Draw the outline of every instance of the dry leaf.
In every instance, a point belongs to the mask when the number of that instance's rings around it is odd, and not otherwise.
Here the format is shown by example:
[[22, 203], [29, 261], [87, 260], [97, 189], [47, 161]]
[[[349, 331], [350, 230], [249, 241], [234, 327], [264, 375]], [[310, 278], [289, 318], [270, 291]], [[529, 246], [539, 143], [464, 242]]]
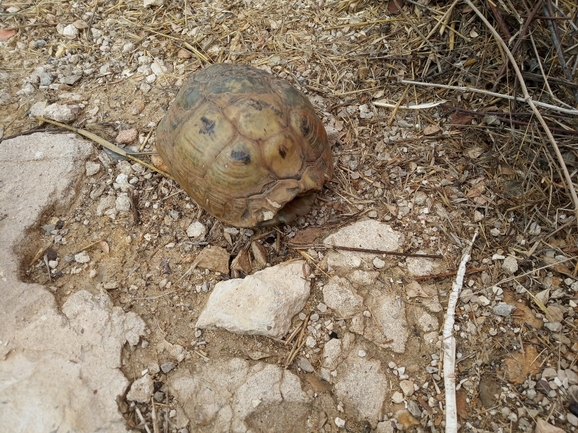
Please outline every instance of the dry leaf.
[[512, 318], [517, 325], [523, 324], [527, 324], [537, 329], [541, 329], [544, 325], [543, 321], [537, 318], [529, 307], [523, 303], [519, 303], [515, 297], [512, 292], [506, 290], [504, 293], [504, 302], [510, 304], [515, 305], [516, 307], [512, 314]]
[[251, 264], [249, 255], [248, 250], [242, 249], [239, 253], [233, 260], [231, 264], [231, 269], [237, 271], [241, 271], [247, 275], [251, 273]]
[[429, 125], [423, 129], [423, 134], [427, 136], [432, 135], [433, 135], [441, 131], [441, 128], [436, 125]]
[[11, 37], [15, 35], [17, 31], [16, 30], [0, 29], [0, 41], [8, 41]]
[[391, 15], [396, 15], [400, 13], [400, 9], [404, 7], [405, 3], [405, 0], [390, 0], [388, 4], [388, 6], [387, 13]]
[[266, 265], [268, 261], [267, 257], [267, 253], [264, 247], [259, 242], [253, 241], [251, 244], [251, 250], [254, 258], [253, 265], [253, 270], [257, 271], [263, 269]]
[[201, 251], [197, 257], [197, 266], [203, 268], [215, 271], [220, 272], [226, 276], [229, 272], [229, 253], [224, 248], [213, 246], [208, 246]]
[[456, 393], [456, 407], [458, 415], [460, 418], [465, 419], [468, 417], [467, 404], [467, 392], [463, 389], [459, 389]]
[[504, 360], [504, 365], [505, 369], [504, 373], [506, 378], [510, 383], [521, 384], [527, 379], [530, 374], [535, 374], [538, 370], [540, 362], [536, 348], [530, 344], [524, 347], [524, 353], [516, 353]]
[[450, 122], [451, 124], [460, 125], [464, 125], [469, 124], [472, 119], [472, 116], [462, 113], [453, 113], [450, 118]]
[[552, 425], [540, 418], [537, 418], [534, 433], [564, 433], [564, 430], [558, 427]]
[[469, 148], [464, 152], [466, 156], [467, 156], [472, 159], [476, 159], [477, 158], [485, 152], [485, 148], [482, 146], [474, 146]]
[[98, 244], [100, 248], [105, 254], [109, 254], [110, 250], [109, 248], [109, 244], [105, 241], [103, 240], [98, 243]]

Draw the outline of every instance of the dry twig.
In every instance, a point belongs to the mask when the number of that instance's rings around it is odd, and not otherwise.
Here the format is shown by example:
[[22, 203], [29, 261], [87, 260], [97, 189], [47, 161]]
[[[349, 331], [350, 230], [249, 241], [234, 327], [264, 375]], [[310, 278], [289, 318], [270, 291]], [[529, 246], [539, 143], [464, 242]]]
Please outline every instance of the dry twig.
[[460, 292], [463, 285], [464, 276], [466, 272], [466, 265], [469, 260], [473, 244], [478, 234], [478, 230], [476, 230], [471, 242], [466, 248], [459, 266], [457, 275], [448, 302], [448, 306], [443, 331], [444, 362], [443, 363], [445, 394], [446, 398], [446, 433], [454, 433], [458, 431], [456, 399], [455, 391], [455, 363], [456, 341], [453, 335], [454, 320], [455, 311]]
[[470, 0], [465, 0], [466, 2], [484, 23], [505, 52], [509, 59], [514, 69], [524, 96], [524, 101], [529, 105], [536, 116], [548, 138], [553, 148], [565, 178], [567, 188], [569, 192], [573, 204], [576, 217], [578, 217], [578, 196], [574, 187], [573, 182], [563, 157], [557, 143], [552, 134], [545, 120], [537, 108], [537, 105], [530, 95], [521, 72], [510, 50], [503, 40], [483, 15], [473, 4]]

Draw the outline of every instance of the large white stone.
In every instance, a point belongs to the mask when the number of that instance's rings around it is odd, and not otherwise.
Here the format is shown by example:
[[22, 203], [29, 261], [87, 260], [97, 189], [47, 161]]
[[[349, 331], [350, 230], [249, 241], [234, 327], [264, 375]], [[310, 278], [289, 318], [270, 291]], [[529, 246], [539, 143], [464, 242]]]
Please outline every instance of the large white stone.
[[261, 335], [276, 338], [280, 338], [286, 334], [291, 324], [291, 320], [294, 315], [301, 311], [310, 293], [310, 283], [303, 275], [303, 269], [304, 261], [294, 261], [280, 264], [276, 266], [268, 268], [242, 279], [233, 279], [217, 283], [207, 303], [197, 322], [196, 327], [207, 329], [214, 329], [221, 328], [238, 334]]
[[302, 389], [299, 378], [289, 371], [278, 366], [260, 362], [251, 367], [248, 361], [235, 358], [227, 361], [218, 361], [200, 366], [193, 374], [183, 369], [169, 378], [169, 386], [190, 422], [189, 430], [201, 433], [215, 432], [286, 431], [288, 426], [292, 426], [295, 432], [306, 431], [306, 421], [311, 410], [310, 399]]
[[[337, 232], [325, 238], [324, 243], [330, 245], [386, 251], [395, 251], [404, 243], [404, 235], [394, 230], [387, 224], [374, 220], [366, 220], [354, 223], [341, 229]], [[373, 267], [372, 261], [378, 255], [371, 253], [352, 252], [341, 250], [329, 251], [327, 255], [328, 266], [332, 269], [341, 269], [348, 270], [359, 267], [362, 262], [366, 262], [368, 266]]]
[[354, 350], [347, 360], [343, 362], [339, 368], [337, 379], [334, 389], [335, 393], [346, 406], [351, 406], [359, 413], [360, 417], [366, 420], [375, 428], [382, 414], [382, 407], [388, 390], [387, 379], [381, 368], [381, 364], [378, 360], [374, 359], [361, 358], [357, 356], [358, 350]]
[[355, 290], [347, 279], [336, 276], [334, 276], [327, 282], [323, 288], [323, 295], [324, 303], [330, 308], [336, 311], [340, 318], [349, 318], [362, 310], [363, 304], [363, 298], [355, 292]]
[[[42, 286], [19, 281], [19, 268], [22, 258], [17, 255], [19, 248], [30, 243], [28, 230], [34, 225], [44, 209], [54, 206], [56, 213], [65, 211], [70, 204], [85, 166], [85, 162], [92, 150], [92, 145], [71, 135], [33, 134], [4, 141], [0, 148], [0, 276], [0, 431], [13, 433], [60, 432], [126, 432], [124, 420], [117, 407], [116, 397], [123, 394], [128, 384], [120, 369], [121, 348], [127, 342], [135, 345], [144, 327], [143, 322], [133, 313], [126, 314], [118, 307], [114, 307], [106, 294], [94, 296], [85, 291], [80, 291], [70, 297], [59, 312], [53, 295]], [[31, 256], [24, 255], [24, 262], [29, 263]]]

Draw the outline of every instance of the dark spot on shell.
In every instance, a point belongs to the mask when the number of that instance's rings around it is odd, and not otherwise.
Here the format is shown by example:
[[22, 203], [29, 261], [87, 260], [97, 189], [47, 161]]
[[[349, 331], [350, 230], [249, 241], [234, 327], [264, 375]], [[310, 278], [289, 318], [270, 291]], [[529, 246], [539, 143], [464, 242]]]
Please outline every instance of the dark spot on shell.
[[248, 165], [251, 161], [251, 156], [249, 152], [245, 151], [233, 150], [230, 155], [233, 160], [236, 161], [242, 162], [246, 165]]
[[284, 159], [286, 158], [287, 154], [287, 148], [286, 150], [285, 146], [280, 146], [279, 149], [279, 155]]
[[202, 118], [201, 116], [201, 120], [203, 124], [200, 130], [199, 131], [200, 134], [205, 134], [211, 135], [214, 133], [215, 123], [214, 121], [203, 116]]
[[308, 119], [305, 117], [302, 122], [301, 127], [301, 132], [304, 134], [302, 135], [306, 135], [309, 133], [310, 129], [310, 127]]
[[260, 101], [256, 100], [250, 100], [249, 105], [253, 108], [258, 111], [262, 111], [266, 104]]

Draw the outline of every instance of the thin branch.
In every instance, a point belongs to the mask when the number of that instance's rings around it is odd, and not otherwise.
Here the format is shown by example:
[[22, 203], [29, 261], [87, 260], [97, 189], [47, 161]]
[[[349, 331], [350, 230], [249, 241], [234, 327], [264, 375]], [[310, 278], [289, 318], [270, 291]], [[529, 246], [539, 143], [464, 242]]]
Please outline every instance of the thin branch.
[[532, 109], [548, 138], [554, 150], [561, 168], [563, 172], [566, 184], [574, 207], [575, 214], [578, 218], [578, 196], [574, 187], [571, 176], [556, 141], [553, 136], [545, 120], [537, 108], [537, 105], [530, 96], [522, 74], [511, 52], [506, 44], [480, 11], [474, 5], [470, 0], [465, 0], [467, 3], [483, 22], [499, 44], [501, 45], [509, 59], [515, 72], [524, 96], [525, 101]]
[[[427, 87], [444, 88], [444, 89], [476, 93], [482, 94], [503, 99], [512, 100], [519, 102], [525, 102], [530, 105], [528, 101], [524, 98], [498, 93], [466, 86], [455, 86], [407, 80], [401, 80], [401, 84], [409, 84]], [[533, 101], [533, 105], [570, 115], [578, 116], [578, 110], [572, 109], [568, 109], [545, 103], [537, 101]]]
[[476, 230], [471, 242], [466, 248], [459, 266], [456, 279], [452, 287], [452, 291], [449, 298], [443, 331], [443, 341], [444, 357], [443, 364], [445, 395], [446, 401], [446, 433], [457, 433], [458, 429], [458, 425], [456, 399], [455, 355], [456, 349], [456, 341], [453, 334], [453, 330], [455, 319], [455, 311], [459, 297], [460, 292], [463, 286], [464, 277], [466, 272], [466, 265], [469, 260], [473, 244], [478, 234], [478, 230]]

